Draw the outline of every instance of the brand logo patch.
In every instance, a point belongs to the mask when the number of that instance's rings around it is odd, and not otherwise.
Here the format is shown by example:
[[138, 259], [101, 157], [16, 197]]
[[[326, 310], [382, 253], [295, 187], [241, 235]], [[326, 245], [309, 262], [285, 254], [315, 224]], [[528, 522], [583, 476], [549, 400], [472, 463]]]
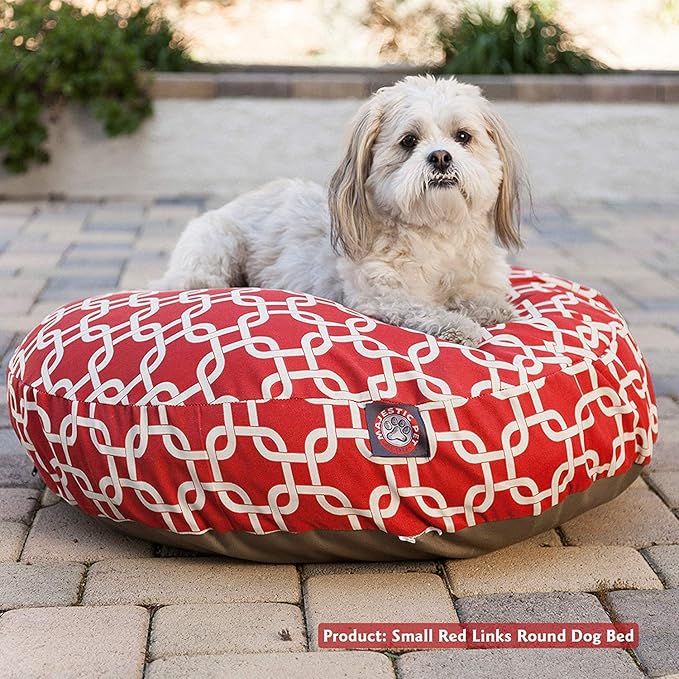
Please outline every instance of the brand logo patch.
[[426, 434], [421, 416], [415, 406], [375, 402], [366, 405], [366, 411], [372, 454], [378, 457], [429, 457], [429, 452]]

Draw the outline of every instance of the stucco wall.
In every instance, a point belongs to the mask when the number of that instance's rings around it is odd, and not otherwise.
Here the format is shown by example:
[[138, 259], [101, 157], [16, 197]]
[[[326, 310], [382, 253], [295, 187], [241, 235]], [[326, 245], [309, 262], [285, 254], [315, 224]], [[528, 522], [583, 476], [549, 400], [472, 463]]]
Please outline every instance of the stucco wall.
[[[356, 100], [325, 100], [221, 98], [209, 100], [166, 99], [156, 101], [156, 113], [135, 135], [108, 140], [93, 121], [79, 112], [68, 111], [52, 129], [50, 141], [51, 163], [22, 176], [0, 175], [0, 195], [11, 197], [62, 195], [70, 197], [141, 197], [187, 195], [213, 195], [227, 197], [277, 176], [297, 176], [325, 181], [339, 157], [346, 123], [359, 104]], [[679, 198], [679, 104], [497, 103], [497, 109], [516, 133], [528, 164], [534, 196], [539, 201], [567, 202], [602, 199], [675, 200]]]

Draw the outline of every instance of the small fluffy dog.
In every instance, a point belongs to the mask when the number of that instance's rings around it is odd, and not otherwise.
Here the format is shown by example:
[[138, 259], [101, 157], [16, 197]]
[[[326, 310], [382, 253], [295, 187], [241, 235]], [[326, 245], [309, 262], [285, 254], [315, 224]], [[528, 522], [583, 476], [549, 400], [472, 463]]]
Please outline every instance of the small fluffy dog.
[[249, 286], [280, 288], [326, 297], [385, 322], [422, 331], [459, 344], [476, 347], [482, 340], [482, 327], [511, 321], [515, 313], [507, 298], [509, 269], [503, 249], [520, 245], [518, 227], [520, 178], [515, 143], [478, 88], [455, 80], [417, 76], [379, 90], [359, 110], [353, 122], [348, 149], [331, 180], [329, 195], [316, 183], [298, 180], [276, 180], [190, 222], [177, 243], [165, 275], [154, 287], [161, 289]]

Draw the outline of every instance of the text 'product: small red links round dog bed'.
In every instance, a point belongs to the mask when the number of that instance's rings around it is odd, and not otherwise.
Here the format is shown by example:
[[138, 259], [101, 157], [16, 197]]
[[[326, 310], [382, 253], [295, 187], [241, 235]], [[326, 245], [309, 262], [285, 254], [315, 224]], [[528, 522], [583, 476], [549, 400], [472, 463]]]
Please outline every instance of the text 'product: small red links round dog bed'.
[[13, 427], [48, 486], [68, 502], [115, 523], [119, 529], [160, 542], [265, 561], [418, 558], [429, 555], [468, 556], [494, 549], [548, 529], [620, 493], [650, 459], [658, 419], [647, 369], [623, 318], [598, 292], [556, 277], [514, 268], [511, 280], [518, 321], [487, 329], [487, 342], [472, 350], [418, 332], [390, 326], [314, 296], [273, 290], [244, 289], [117, 293], [65, 305], [48, 316], [18, 347], [9, 368], [9, 403]]

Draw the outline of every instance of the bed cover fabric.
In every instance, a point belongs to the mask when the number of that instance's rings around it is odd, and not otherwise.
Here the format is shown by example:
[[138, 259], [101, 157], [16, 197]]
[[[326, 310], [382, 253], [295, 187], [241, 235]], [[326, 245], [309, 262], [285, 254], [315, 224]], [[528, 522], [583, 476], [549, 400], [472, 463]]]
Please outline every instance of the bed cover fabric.
[[469, 556], [497, 548], [549, 528], [620, 493], [649, 461], [657, 431], [657, 414], [648, 370], [623, 318], [597, 291], [555, 276], [514, 268], [511, 281], [518, 320], [486, 330], [487, 340], [476, 350], [448, 343], [422, 333], [384, 324], [337, 304], [305, 294], [248, 288], [170, 292], [122, 292], [75, 302], [53, 312], [28, 335], [10, 362], [8, 398], [13, 427], [49, 488], [68, 501], [130, 533], [171, 544], [266, 561], [301, 561]]

